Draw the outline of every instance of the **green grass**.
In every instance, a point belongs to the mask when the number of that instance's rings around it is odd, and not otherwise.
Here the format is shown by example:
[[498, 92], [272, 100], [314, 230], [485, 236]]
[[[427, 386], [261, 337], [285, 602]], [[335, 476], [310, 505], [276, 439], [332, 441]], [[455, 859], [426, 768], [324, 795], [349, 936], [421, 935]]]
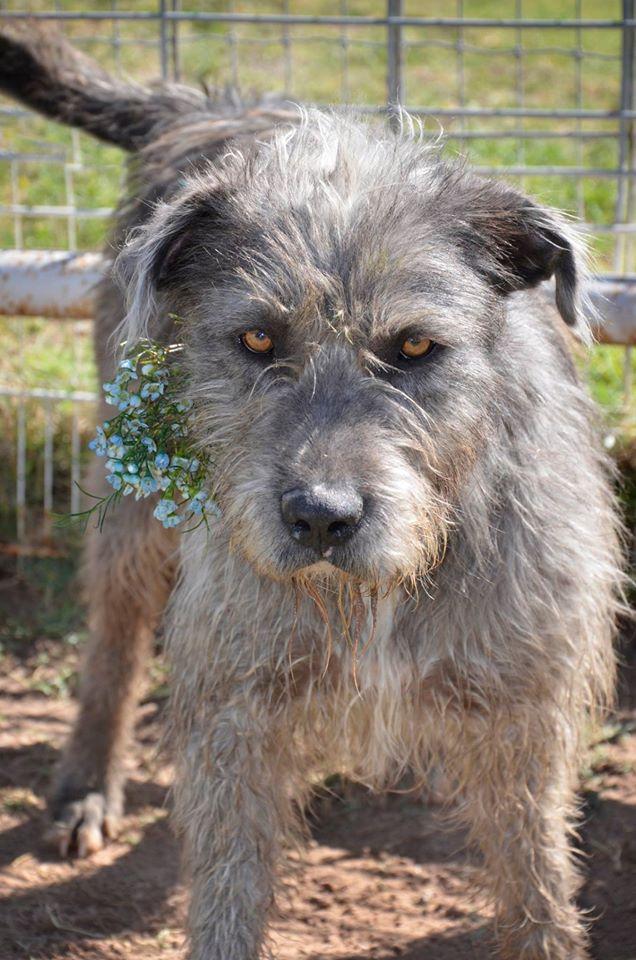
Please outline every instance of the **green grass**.
[[[582, 107], [611, 110], [617, 106], [620, 88], [620, 33], [615, 30], [584, 31], [580, 39], [585, 56], [576, 60], [576, 31], [490, 29], [404, 28], [404, 99], [409, 105], [455, 107], [461, 103], [462, 91], [458, 76], [458, 43], [463, 43], [463, 103], [469, 107], [518, 107], [518, 71], [522, 69], [523, 101], [529, 107], [557, 109], [577, 107], [577, 72], [580, 68]], [[381, 27], [348, 28], [298, 25], [288, 29], [289, 47], [280, 41], [284, 33], [278, 25], [183, 23], [177, 27], [183, 80], [220, 88], [238, 78], [243, 95], [282, 91], [297, 101], [338, 102], [344, 99], [367, 105], [383, 104], [386, 94], [386, 30]], [[116, 205], [124, 166], [121, 152], [61, 126], [31, 115], [0, 118], [1, 150], [33, 153], [39, 158], [12, 163], [0, 157], [0, 205], [64, 206], [71, 197], [86, 215], [74, 222], [66, 217], [0, 215], [0, 246], [33, 249], [98, 249], [103, 243], [108, 223], [96, 213]], [[545, 133], [578, 131], [577, 121], [569, 119], [445, 119], [446, 130], [484, 133], [479, 139], [449, 142], [449, 152], [464, 151], [472, 162], [484, 166], [568, 165], [607, 169], [617, 165], [616, 121], [583, 122], [579, 129], [596, 131], [599, 136], [579, 142], [570, 138], [549, 139]], [[95, 388], [89, 337], [74, 324], [0, 319], [0, 383], [27, 386]], [[64, 27], [71, 39], [108, 68], [142, 81], [160, 75], [156, 22], [120, 22], [116, 28], [119, 46], [113, 44], [114, 26], [107, 22], [69, 22]], [[563, 176], [537, 177], [510, 178], [543, 202], [554, 204], [591, 223], [610, 224], [615, 218], [617, 187], [613, 178], [587, 176], [578, 183]], [[602, 406], [608, 429], [616, 435], [618, 447], [636, 435], [636, 405], [627, 403], [622, 387], [625, 352], [618, 347], [596, 347], [583, 362], [593, 396]], [[0, 533], [11, 529], [14, 474], [15, 409], [0, 401]], [[66, 510], [69, 492], [69, 406], [56, 407], [56, 503]], [[28, 490], [42, 489], [42, 409], [33, 404], [28, 417]], [[509, 17], [515, 14], [511, 0], [464, 0], [465, 17]], [[525, 13], [537, 18], [575, 17], [575, 0], [535, 0]], [[341, 12], [341, 0], [289, 0], [289, 12], [329, 15]], [[599, 270], [619, 267], [613, 237], [596, 238], [593, 251]], [[583, 17], [619, 18], [620, 0], [582, 0]], [[455, 13], [435, 0], [405, 0], [406, 15], [433, 16]], [[236, 1], [234, 10], [258, 14], [283, 12], [281, 0]], [[347, 13], [383, 16], [385, 0], [348, 0]], [[228, 10], [226, 0], [188, 0], [188, 10]], [[156, 0], [126, 0], [125, 9], [156, 12]], [[536, 139], [492, 137], [493, 132], [535, 130]], [[84, 9], [111, 11], [111, 0], [91, 0]], [[51, 0], [30, 0], [31, 11], [51, 9]], [[58, 0], [60, 10], [78, 9], [77, 0]], [[622, 261], [626, 269], [635, 270], [633, 249]], [[8, 0], [7, 9], [25, 9], [24, 0]], [[429, 118], [425, 127], [435, 137], [439, 127]], [[91, 426], [88, 410], [81, 425], [84, 436]], [[636, 350], [630, 361], [636, 384]]]

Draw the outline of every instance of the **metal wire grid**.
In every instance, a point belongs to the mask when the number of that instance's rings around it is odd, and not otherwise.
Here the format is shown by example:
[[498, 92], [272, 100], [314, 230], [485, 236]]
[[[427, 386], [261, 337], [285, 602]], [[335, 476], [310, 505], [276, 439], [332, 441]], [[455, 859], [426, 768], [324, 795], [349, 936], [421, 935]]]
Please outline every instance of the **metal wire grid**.
[[[0, 472], [0, 553], [2, 541], [9, 541], [12, 550], [21, 546], [30, 554], [33, 544], [50, 546], [57, 538], [53, 513], [76, 513], [80, 510], [81, 494], [79, 487], [88, 437], [92, 430], [95, 395], [91, 390], [73, 388], [73, 383], [87, 379], [78, 375], [81, 345], [91, 343], [91, 321], [75, 321], [65, 326], [73, 342], [72, 357], [66, 371], [69, 379], [57, 388], [26, 387], [17, 383], [0, 383], [0, 452], [4, 465]], [[19, 359], [28, 363], [26, 348]]]
[[[60, 21], [71, 31], [90, 24], [92, 33], [72, 35], [75, 42], [107, 57], [116, 70], [176, 79], [196, 79], [188, 69], [189, 52], [204, 45], [209, 63], [215, 63], [224, 48], [223, 64], [214, 79], [244, 90], [246, 72], [266, 89], [275, 46], [278, 72], [274, 82], [289, 98], [314, 99], [301, 74], [311, 46], [335, 47], [339, 81], [329, 83], [330, 99], [348, 103], [359, 99], [361, 69], [352, 80], [352, 52], [370, 51], [369, 68], [361, 86], [369, 86], [369, 72], [387, 76], [372, 86], [377, 101], [359, 104], [361, 109], [376, 112], [399, 100], [414, 114], [428, 119], [431, 134], [438, 132], [433, 117], [445, 124], [445, 137], [476, 157], [478, 170], [530, 182], [535, 189], [549, 178], [559, 180], [565, 205], [579, 216], [591, 233], [613, 237], [613, 257], [605, 255], [605, 271], [623, 275], [633, 272], [633, 257], [625, 260], [636, 227], [625, 209], [634, 174], [632, 132], [634, 118], [634, 0], [623, 0], [620, 17], [583, 18], [583, 0], [573, 0], [571, 18], [539, 20], [526, 17], [523, 0], [501, 4], [514, 9], [514, 17], [484, 19], [465, 16], [466, 0], [456, 0], [455, 17], [413, 17], [404, 14], [405, 0], [387, 0], [385, 15], [361, 16], [349, 14], [350, 0], [336, 0], [337, 14], [318, 16], [293, 14], [291, 0], [279, 0], [280, 13], [237, 13], [235, 0], [228, 0], [225, 11], [179, 10], [179, 0], [159, 0], [155, 9], [120, 9], [120, 0], [111, 0], [110, 10], [70, 10], [58, 0], [55, 9], [30, 15]], [[37, 234], [27, 226], [31, 221], [64, 221], [66, 230], [52, 230], [56, 245], [79, 250], [98, 244], [99, 223], [110, 216], [111, 207], [78, 199], [77, 176], [112, 176], [118, 165], [111, 152], [91, 146], [90, 159], [85, 158], [87, 139], [73, 131], [61, 145], [52, 146], [46, 126], [21, 109], [7, 103], [0, 111], [5, 143], [0, 146], [0, 167], [6, 168], [0, 210], [5, 243], [11, 219], [13, 247], [37, 246]], [[417, 88], [417, 67], [433, 56], [442, 54], [449, 95], [427, 105]], [[537, 66], [546, 72], [546, 59], [553, 64], [552, 77], [571, 101], [567, 106], [535, 106], [527, 81]], [[505, 69], [503, 91], [494, 82], [487, 98], [493, 102], [476, 104], [466, 60], [478, 58], [495, 79]], [[59, 166], [52, 197], [44, 203], [25, 195], [24, 172]], [[615, 201], [603, 217], [588, 215], [585, 186], [611, 180]], [[591, 107], [585, 103], [585, 71], [595, 68], [605, 75], [610, 104]], [[529, 156], [529, 146], [540, 142], [544, 149], [555, 143], [573, 162], [538, 163]], [[589, 39], [601, 35], [621, 38], [614, 51], [590, 49]], [[525, 43], [538, 32], [565, 36], [570, 42]], [[26, 10], [9, 8], [9, 0], [2, 0], [0, 18], [26, 17]], [[613, 163], [594, 162], [595, 147], [610, 145]], [[488, 163], [478, 162], [484, 145], [502, 144]], [[263, 71], [254, 68], [261, 49], [271, 51]], [[143, 53], [142, 63], [130, 64], [130, 47]], [[131, 25], [142, 26], [145, 35], [129, 34]], [[265, 36], [244, 32], [255, 24]], [[88, 220], [93, 224], [93, 232], [81, 229]], [[573, 180], [574, 192], [564, 185]], [[503, 33], [511, 40], [501, 44]]]
[[[606, 17], [584, 17], [584, 0], [572, 0], [570, 15], [548, 20], [533, 18], [530, 0], [501, 1], [505, 16], [487, 18], [470, 16], [471, 0], [455, 0], [452, 16], [411, 15], [409, 0], [370, 0], [375, 12], [359, 16], [355, 0], [333, 0], [329, 12], [314, 15], [296, 14], [292, 0], [279, 0], [274, 12], [261, 3], [219, 2], [223, 9], [211, 10], [205, 0], [195, 0], [183, 11], [178, 0], [130, 0], [123, 9], [120, 0], [95, 0], [94, 9], [76, 10], [63, 0], [56, 0], [52, 9], [27, 8], [21, 0], [0, 0], [0, 19], [32, 16], [60, 22], [76, 42], [123, 75], [197, 81], [195, 64], [221, 62], [213, 79], [232, 88], [277, 88], [291, 99], [325, 101], [357, 102], [362, 111], [378, 113], [399, 102], [424, 121], [433, 136], [443, 123], [444, 137], [470, 155], [477, 170], [507, 176], [536, 193], [549, 184], [548, 199], [570, 207], [604, 246], [604, 275], [634, 280], [634, 120], [634, 62], [635, 0], [608, 5]], [[112, 209], [77, 187], [102, 178], [114, 185], [121, 173], [117, 156], [74, 131], [64, 133], [9, 103], [0, 107], [0, 171], [8, 172], [0, 199], [1, 236], [18, 249], [39, 243], [74, 250], [96, 245]], [[27, 413], [34, 401], [43, 404], [43, 516], [50, 517], [54, 499], [53, 440], [57, 407], [62, 400], [71, 402], [71, 476], [77, 480], [80, 468], [80, 410], [94, 399], [89, 393], [28, 390], [6, 386], [0, 392], [16, 405], [16, 504], [19, 541], [27, 537]], [[308, 80], [307, 62], [315, 48], [331, 50], [329, 84]], [[45, 202], [33, 202], [28, 190], [32, 173], [50, 168], [55, 188]], [[539, 106], [532, 80], [537, 69], [564, 90]], [[422, 80], [422, 64], [439, 63], [447, 91], [434, 81], [430, 97]], [[632, 402], [631, 347], [625, 348], [625, 403]], [[603, 73], [598, 102], [589, 103], [590, 69]], [[557, 151], [557, 162], [537, 162], [537, 143], [550, 158]], [[78, 490], [71, 483], [71, 509], [78, 508]], [[479, 72], [489, 74], [486, 86], [474, 87]], [[594, 204], [595, 191], [603, 183], [603, 202]]]
[[63, 507], [75, 515], [80, 509], [80, 485], [83, 434], [81, 426], [83, 406], [95, 404], [95, 395], [87, 391], [50, 390], [38, 389], [22, 390], [0, 386], [0, 397], [7, 397], [15, 404], [16, 416], [15, 530], [18, 543], [25, 543], [27, 539], [27, 462], [28, 458], [27, 429], [28, 414], [34, 402], [38, 403], [43, 416], [43, 471], [42, 475], [41, 524], [38, 534], [40, 539], [49, 539], [52, 533], [52, 523], [54, 507], [54, 444], [58, 404], [71, 405], [69, 440], [70, 444], [70, 489], [69, 500]]

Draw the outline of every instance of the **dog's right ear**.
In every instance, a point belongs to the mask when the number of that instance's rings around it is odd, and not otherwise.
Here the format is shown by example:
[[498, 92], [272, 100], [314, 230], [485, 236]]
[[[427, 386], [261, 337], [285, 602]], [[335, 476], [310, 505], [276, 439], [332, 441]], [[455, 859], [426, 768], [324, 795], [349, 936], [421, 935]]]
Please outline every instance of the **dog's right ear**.
[[586, 270], [584, 244], [558, 211], [540, 206], [520, 192], [502, 183], [464, 175], [460, 186], [451, 199], [460, 228], [459, 233], [461, 244], [474, 269], [501, 295], [506, 296], [516, 291], [534, 288], [544, 281], [554, 278], [556, 307], [564, 322], [583, 340], [589, 339], [588, 324], [589, 306], [585, 298]]
[[222, 218], [223, 198], [220, 191], [193, 192], [171, 202], [160, 201], [144, 225], [132, 231], [116, 260], [113, 269], [113, 276], [124, 293], [127, 311], [119, 332], [122, 339], [131, 345], [145, 337], [152, 337], [155, 329], [163, 323], [165, 312], [174, 312], [173, 293], [186, 278], [189, 267], [198, 262], [199, 270], [202, 247], [214, 247], [212, 240]]

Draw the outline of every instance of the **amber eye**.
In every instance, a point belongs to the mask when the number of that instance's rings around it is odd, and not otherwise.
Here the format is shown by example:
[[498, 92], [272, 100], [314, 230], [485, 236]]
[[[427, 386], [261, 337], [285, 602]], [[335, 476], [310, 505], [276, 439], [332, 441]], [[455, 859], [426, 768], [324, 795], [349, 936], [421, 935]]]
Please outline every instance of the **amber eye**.
[[265, 354], [270, 353], [273, 349], [274, 344], [269, 335], [262, 330], [255, 329], [245, 332], [241, 337], [241, 341], [246, 348], [252, 353]]
[[427, 338], [416, 336], [412, 336], [402, 343], [400, 351], [401, 356], [407, 359], [417, 359], [423, 357], [430, 352], [434, 345], [433, 341]]

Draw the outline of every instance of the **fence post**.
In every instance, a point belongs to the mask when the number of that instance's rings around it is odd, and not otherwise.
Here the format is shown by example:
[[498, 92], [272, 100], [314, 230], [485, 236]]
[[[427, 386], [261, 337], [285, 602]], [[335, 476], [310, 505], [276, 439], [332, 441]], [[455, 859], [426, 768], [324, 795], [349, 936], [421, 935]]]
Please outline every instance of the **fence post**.
[[[636, 200], [633, 180], [634, 164], [636, 156], [634, 118], [624, 116], [624, 112], [633, 111], [636, 100], [635, 93], [635, 27], [626, 21], [633, 21], [636, 10], [636, 0], [623, 0], [622, 52], [621, 69], [621, 99], [620, 104], [621, 116], [619, 130], [619, 176], [617, 186], [615, 217], [615, 223], [629, 223], [634, 217]], [[634, 243], [632, 235], [618, 234], [615, 256], [615, 271], [632, 273], [634, 257]], [[629, 410], [633, 385], [632, 368], [632, 347], [628, 345], [625, 349], [623, 380], [625, 409]]]
[[[387, 29], [387, 107], [389, 111], [390, 122], [392, 126], [399, 126], [399, 118], [390, 110], [402, 102], [403, 94], [402, 35], [402, 25], [389, 23]], [[403, 16], [403, 0], [387, 0], [387, 15], [390, 18]]]
[[[181, 78], [180, 53], [179, 48], [179, 20], [173, 19], [171, 25], [171, 43], [172, 65], [172, 77], [174, 81], [179, 82]], [[172, 0], [172, 11], [176, 13], [180, 8], [180, 0]]]
[[160, 67], [162, 80], [165, 81], [169, 79], [168, 42], [168, 22], [166, 17], [167, 7], [166, 0], [159, 0], [159, 7], [158, 11], [159, 17], [159, 33], [160, 55]]

